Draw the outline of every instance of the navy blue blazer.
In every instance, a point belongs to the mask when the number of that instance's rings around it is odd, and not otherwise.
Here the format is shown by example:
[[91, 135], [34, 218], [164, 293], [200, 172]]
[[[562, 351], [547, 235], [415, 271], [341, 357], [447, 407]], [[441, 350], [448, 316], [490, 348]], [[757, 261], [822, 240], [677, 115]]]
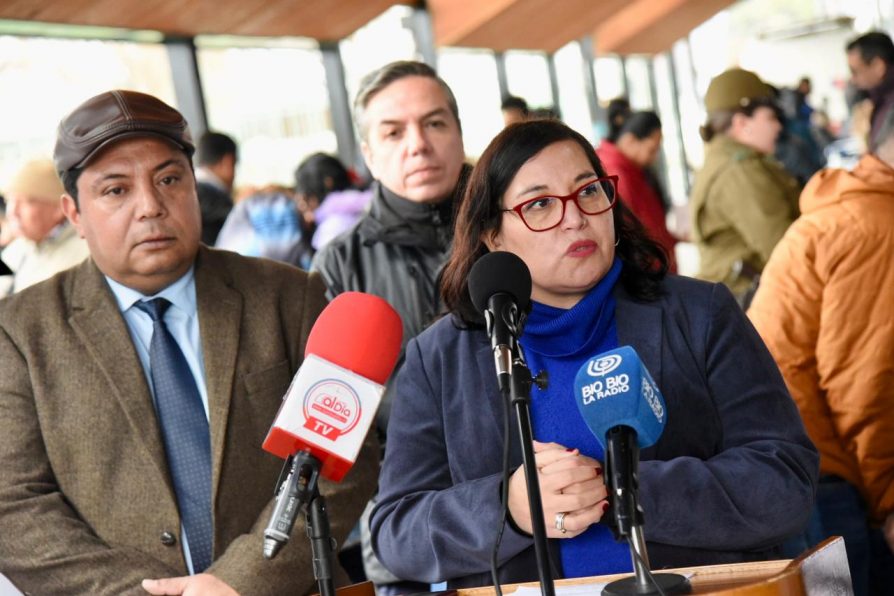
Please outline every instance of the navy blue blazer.
[[[805, 527], [818, 475], [818, 457], [771, 355], [725, 286], [672, 276], [665, 279], [663, 297], [653, 302], [636, 302], [619, 286], [615, 292], [619, 344], [634, 346], [667, 400], [667, 424], [658, 443], [641, 451], [639, 499], [645, 513], [644, 531], [653, 568], [726, 563], [771, 558], [780, 542]], [[388, 431], [389, 443], [380, 477], [378, 503], [371, 516], [372, 543], [382, 562], [399, 577], [427, 582], [449, 581], [451, 587], [490, 584], [490, 556], [500, 518], [501, 453], [503, 413], [489, 340], [483, 330], [459, 329], [453, 317], [445, 317], [408, 344], [406, 363], [400, 375]], [[506, 525], [499, 555], [501, 583], [537, 580], [532, 538]], [[522, 463], [517, 437], [511, 437], [513, 468]], [[555, 576], [562, 576], [554, 543], [551, 548]], [[509, 427], [517, 433], [514, 419]]]

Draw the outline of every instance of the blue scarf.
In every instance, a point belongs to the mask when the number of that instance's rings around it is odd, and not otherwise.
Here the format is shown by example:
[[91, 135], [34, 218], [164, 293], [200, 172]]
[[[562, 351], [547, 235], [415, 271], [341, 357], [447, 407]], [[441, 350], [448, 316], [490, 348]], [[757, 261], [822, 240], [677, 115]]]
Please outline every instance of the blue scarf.
[[[583, 299], [570, 309], [561, 309], [534, 302], [520, 341], [532, 375], [546, 369], [550, 383], [545, 391], [533, 386], [531, 411], [534, 437], [540, 442], [554, 442], [579, 449], [581, 453], [604, 462], [604, 451], [579, 414], [573, 395], [574, 379], [581, 365], [593, 356], [619, 346], [618, 342], [613, 291], [621, 272], [621, 262], [617, 257], [611, 268], [599, 283], [585, 295]], [[575, 538], [559, 540], [564, 577], [580, 577], [632, 571], [629, 549], [625, 542], [616, 543], [609, 528], [601, 523], [592, 526]]]

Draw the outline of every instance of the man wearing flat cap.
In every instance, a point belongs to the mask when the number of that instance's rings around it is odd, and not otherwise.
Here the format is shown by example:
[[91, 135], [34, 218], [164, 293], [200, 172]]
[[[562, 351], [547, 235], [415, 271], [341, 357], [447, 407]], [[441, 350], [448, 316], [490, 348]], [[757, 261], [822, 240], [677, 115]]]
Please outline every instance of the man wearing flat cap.
[[[6, 188], [9, 222], [17, 236], [0, 254], [0, 258], [13, 272], [10, 293], [19, 291], [83, 261], [88, 253], [87, 246], [64, 216], [61, 205], [63, 189], [51, 159], [32, 159], [22, 165], [7, 184]], [[0, 296], [4, 295], [0, 289]]]
[[[62, 210], [89, 246], [90, 260], [0, 302], [0, 546], [0, 570], [25, 592], [59, 594], [265, 594], [304, 593], [314, 587], [309, 544], [300, 528], [275, 560], [263, 559], [263, 532], [272, 511], [272, 495], [282, 462], [260, 448], [293, 374], [301, 363], [309, 330], [326, 302], [321, 278], [271, 261], [251, 259], [200, 245], [200, 217], [191, 159], [194, 147], [182, 114], [153, 97], [131, 91], [114, 91], [95, 96], [76, 109], [60, 123], [53, 161], [65, 188]], [[374, 442], [368, 441], [355, 465], [340, 485], [321, 481], [320, 492], [327, 497], [334, 538], [343, 540], [376, 487], [377, 463]]]

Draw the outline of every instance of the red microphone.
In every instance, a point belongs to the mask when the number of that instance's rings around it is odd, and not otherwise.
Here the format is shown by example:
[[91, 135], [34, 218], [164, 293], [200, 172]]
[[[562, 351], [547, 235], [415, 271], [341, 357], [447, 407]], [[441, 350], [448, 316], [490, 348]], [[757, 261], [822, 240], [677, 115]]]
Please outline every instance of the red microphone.
[[292, 382], [263, 445], [265, 450], [284, 459], [301, 451], [307, 451], [322, 462], [321, 475], [333, 481], [340, 481], [354, 463], [367, 433], [372, 424], [384, 391], [384, 384], [392, 373], [400, 352], [402, 336], [402, 322], [396, 311], [383, 298], [358, 292], [346, 292], [334, 298], [320, 314], [309, 335], [303, 363]]

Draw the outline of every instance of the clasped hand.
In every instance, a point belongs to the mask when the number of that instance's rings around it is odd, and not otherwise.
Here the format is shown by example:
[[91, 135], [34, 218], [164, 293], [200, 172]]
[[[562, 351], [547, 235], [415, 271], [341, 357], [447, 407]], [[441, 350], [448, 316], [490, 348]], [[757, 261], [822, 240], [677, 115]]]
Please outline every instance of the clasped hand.
[[[551, 538], [572, 538], [583, 532], [591, 525], [599, 522], [609, 505], [600, 462], [581, 454], [578, 449], [571, 449], [556, 443], [543, 443], [533, 442], [547, 536]], [[515, 524], [529, 534], [533, 533], [526, 485], [523, 467], [519, 467], [510, 478], [508, 491], [509, 511]], [[556, 526], [556, 515], [565, 512], [563, 521], [564, 533]]]

